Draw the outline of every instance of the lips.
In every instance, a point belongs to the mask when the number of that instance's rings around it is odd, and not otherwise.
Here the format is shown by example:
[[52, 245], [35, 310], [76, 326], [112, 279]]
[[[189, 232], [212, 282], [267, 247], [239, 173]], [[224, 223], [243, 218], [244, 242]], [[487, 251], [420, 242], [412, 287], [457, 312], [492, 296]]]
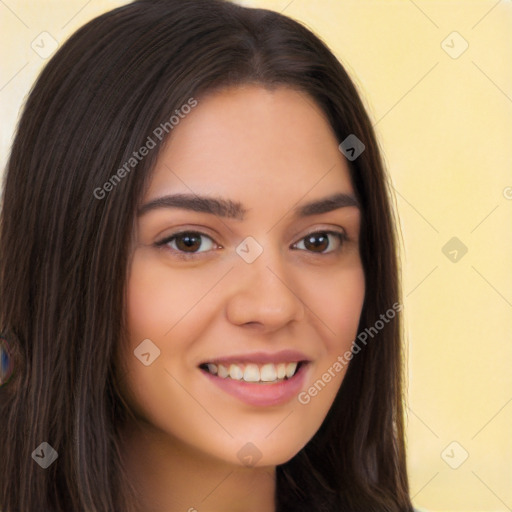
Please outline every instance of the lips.
[[275, 364], [292, 362], [309, 361], [308, 357], [303, 353], [293, 350], [284, 350], [279, 352], [273, 353], [258, 352], [213, 358], [208, 360], [202, 361], [202, 364], [212, 363], [217, 364], [222, 364], [228, 367], [231, 363], [240, 364], [244, 363], [248, 364], [251, 363], [261, 365], [267, 363], [271, 363]]

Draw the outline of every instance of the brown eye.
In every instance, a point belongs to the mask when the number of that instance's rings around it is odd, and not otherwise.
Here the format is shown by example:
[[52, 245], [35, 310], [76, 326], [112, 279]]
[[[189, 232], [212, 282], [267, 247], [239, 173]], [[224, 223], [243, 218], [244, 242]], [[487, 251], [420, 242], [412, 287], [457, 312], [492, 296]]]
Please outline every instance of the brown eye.
[[[213, 241], [210, 237], [202, 233], [190, 231], [184, 231], [173, 235], [164, 239], [156, 244], [158, 246], [168, 246], [171, 251], [183, 254], [188, 254], [193, 255], [197, 253], [207, 252], [207, 251], [212, 249]], [[203, 242], [205, 238], [208, 242], [207, 243]], [[199, 250], [201, 248], [204, 250]]]
[[177, 249], [182, 251], [189, 252], [195, 252], [200, 248], [201, 244], [201, 235], [193, 234], [186, 234], [182, 235], [179, 235], [175, 237]]
[[[315, 253], [322, 254], [330, 253], [335, 251], [341, 247], [346, 239], [345, 233], [333, 231], [319, 231], [317, 232], [311, 233], [304, 237], [301, 242], [300, 242], [292, 247], [301, 249], [303, 248], [298, 246], [303, 243], [304, 250]], [[335, 247], [330, 250], [326, 250], [333, 246]], [[330, 241], [334, 238], [334, 242]]]
[[315, 251], [316, 252], [324, 252], [329, 246], [329, 240], [328, 236], [324, 233], [315, 234], [309, 235], [305, 238], [305, 244], [306, 249]]

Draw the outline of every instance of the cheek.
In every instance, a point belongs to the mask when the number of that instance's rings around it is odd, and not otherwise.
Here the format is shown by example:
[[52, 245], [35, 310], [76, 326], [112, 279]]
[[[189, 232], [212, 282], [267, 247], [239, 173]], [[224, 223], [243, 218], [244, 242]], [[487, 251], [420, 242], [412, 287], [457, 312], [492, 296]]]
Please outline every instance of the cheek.
[[[201, 300], [209, 291], [218, 279], [218, 273], [206, 270], [192, 279], [189, 273], [170, 268], [153, 255], [141, 249], [134, 254], [127, 281], [126, 304], [127, 332], [128, 338], [121, 344], [119, 358], [120, 366], [123, 370], [123, 388], [125, 395], [131, 406], [143, 416], [150, 414], [169, 402], [169, 393], [183, 394], [169, 372], [181, 382], [190, 368], [190, 354], [196, 341], [200, 337], [211, 318], [204, 308], [205, 301]], [[149, 352], [150, 365], [145, 366], [137, 356]]]
[[[179, 283], [162, 278], [162, 268], [148, 260], [142, 251], [137, 251], [134, 256], [128, 277], [126, 299], [127, 339], [121, 344], [119, 357], [120, 365], [123, 369], [123, 389], [131, 404], [135, 409], [139, 409], [138, 404], [144, 403], [150, 398], [158, 401], [166, 398], [159, 395], [166, 386], [154, 385], [161, 378], [165, 380], [163, 372], [170, 354], [175, 352], [166, 350], [164, 342], [166, 333], [172, 329], [182, 314], [179, 307], [169, 307], [170, 304], [182, 304], [180, 289], [184, 287]], [[150, 366], [145, 366], [137, 356], [149, 352]], [[143, 351], [140, 347], [145, 347]]]
[[191, 311], [203, 293], [204, 283], [200, 280], [192, 280], [186, 275], [176, 272], [172, 272], [164, 267], [152, 258], [147, 257], [141, 251], [135, 254], [128, 280], [127, 299], [127, 317], [131, 343], [136, 345], [146, 338], [153, 339], [161, 339]]
[[339, 301], [337, 307], [333, 307], [336, 301], [332, 300], [329, 312], [334, 323], [336, 332], [340, 333], [340, 339], [349, 341], [349, 347], [356, 337], [365, 295], [365, 281], [363, 269], [360, 267], [351, 273], [341, 284], [342, 289], [339, 293]]
[[[165, 308], [165, 304], [172, 300], [173, 288], [170, 287], [166, 289], [159, 285], [157, 281], [151, 275], [151, 271], [140, 272], [135, 267], [128, 282], [127, 309], [128, 328], [130, 335], [130, 340], [132, 344], [147, 338], [151, 339], [160, 337], [165, 326], [163, 322], [165, 314], [169, 314], [169, 308]], [[173, 319], [169, 317], [169, 322]]]
[[324, 349], [331, 353], [349, 348], [356, 336], [365, 295], [365, 281], [364, 272], [361, 264], [355, 264], [350, 267], [338, 270], [306, 284], [307, 304], [317, 318], [321, 331], [325, 333], [324, 340]]
[[350, 352], [353, 342], [357, 336], [359, 323], [365, 295], [365, 282], [364, 271], [359, 263], [351, 267], [332, 272], [328, 278], [316, 279], [316, 287], [309, 283], [306, 303], [315, 314], [311, 316], [316, 318], [316, 330], [320, 335], [321, 342], [317, 360], [314, 362], [309, 380], [298, 398], [299, 403], [317, 420], [317, 429], [327, 414], [340, 388], [351, 358]]

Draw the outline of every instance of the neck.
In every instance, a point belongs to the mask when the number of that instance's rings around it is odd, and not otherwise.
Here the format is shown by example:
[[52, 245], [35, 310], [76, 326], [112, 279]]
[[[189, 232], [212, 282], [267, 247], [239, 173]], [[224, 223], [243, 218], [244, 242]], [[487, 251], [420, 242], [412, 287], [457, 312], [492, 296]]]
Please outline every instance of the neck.
[[143, 423], [134, 423], [124, 428], [122, 436], [123, 459], [129, 479], [142, 498], [143, 512], [275, 512], [275, 467], [261, 467], [253, 468], [234, 465], [197, 451], [194, 447], [187, 445], [163, 432]]

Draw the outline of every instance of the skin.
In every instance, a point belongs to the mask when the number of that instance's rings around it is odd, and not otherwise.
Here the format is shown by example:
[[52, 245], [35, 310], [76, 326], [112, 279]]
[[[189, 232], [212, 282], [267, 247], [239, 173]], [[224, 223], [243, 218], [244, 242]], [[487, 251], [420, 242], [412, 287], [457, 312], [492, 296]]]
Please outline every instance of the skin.
[[[130, 257], [127, 292], [128, 339], [121, 360], [125, 376], [122, 383], [123, 396], [137, 417], [125, 428], [123, 453], [130, 478], [140, 491], [147, 511], [252, 512], [274, 512], [275, 466], [291, 459], [315, 435], [331, 406], [347, 369], [340, 372], [305, 406], [294, 397], [284, 404], [266, 407], [249, 405], [213, 385], [197, 366], [213, 358], [258, 351], [274, 353], [287, 348], [302, 351], [310, 361], [303, 390], [309, 388], [353, 344], [364, 299], [365, 282], [359, 251], [360, 209], [354, 205], [303, 218], [294, 217], [293, 208], [338, 193], [354, 194], [346, 161], [338, 148], [338, 141], [320, 108], [304, 93], [282, 86], [271, 91], [255, 84], [218, 91], [200, 99], [197, 107], [176, 126], [162, 151], [141, 204], [165, 195], [179, 193], [215, 196], [241, 202], [248, 211], [243, 221], [177, 208], [157, 208], [137, 217]], [[186, 229], [203, 232], [190, 260], [179, 259], [178, 252], [188, 248], [176, 239], [159, 248], [155, 244]], [[236, 247], [251, 235], [264, 250], [250, 265], [237, 254]], [[135, 348], [148, 338], [160, 349], [160, 356], [146, 367], [134, 355]], [[341, 244], [334, 235], [318, 247], [305, 244], [306, 234], [330, 231], [346, 232], [347, 240]], [[250, 441], [262, 456], [253, 467], [244, 466], [237, 453]]]

